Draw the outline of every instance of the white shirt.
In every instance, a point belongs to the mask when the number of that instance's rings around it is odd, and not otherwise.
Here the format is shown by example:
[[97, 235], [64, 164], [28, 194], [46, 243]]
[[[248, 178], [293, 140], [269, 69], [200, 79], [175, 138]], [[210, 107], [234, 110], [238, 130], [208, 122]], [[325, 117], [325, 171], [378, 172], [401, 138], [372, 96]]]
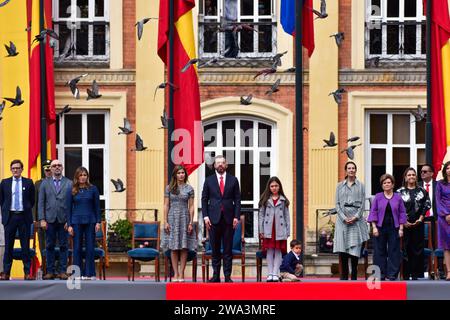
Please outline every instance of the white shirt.
[[300, 255], [297, 255], [293, 250], [292, 252], [298, 261], [299, 259], [300, 261]]
[[216, 174], [216, 175], [218, 182], [219, 188], [220, 186], [220, 179], [221, 181], [220, 177], [223, 176], [223, 180], [224, 184], [225, 187], [226, 177], [226, 172], [223, 173], [223, 175], [221, 175], [216, 171], [215, 170]]
[[[23, 211], [23, 201], [22, 182], [22, 177], [20, 177], [19, 180], [19, 210], [17, 211]], [[16, 185], [16, 178], [14, 177], [12, 177], [12, 192], [11, 205], [10, 210], [12, 211], [16, 211], [15, 207], [14, 206], [14, 196]]]
[[430, 209], [429, 208], [430, 214], [430, 216], [433, 216], [433, 180], [429, 180], [431, 181], [428, 183], [427, 184], [424, 180], [423, 183], [423, 187], [425, 190], [427, 189], [426, 185], [429, 184], [429, 189], [428, 193], [429, 195], [430, 200], [432, 205]]

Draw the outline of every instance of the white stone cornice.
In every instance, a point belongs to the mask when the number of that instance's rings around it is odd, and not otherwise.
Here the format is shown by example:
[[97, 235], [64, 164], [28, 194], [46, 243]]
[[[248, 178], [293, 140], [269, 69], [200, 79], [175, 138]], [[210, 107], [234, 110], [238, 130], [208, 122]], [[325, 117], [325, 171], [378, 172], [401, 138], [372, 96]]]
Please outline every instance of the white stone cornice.
[[55, 84], [60, 85], [64, 85], [68, 81], [84, 73], [88, 73], [88, 77], [82, 78], [79, 84], [89, 84], [95, 79], [99, 83], [103, 85], [135, 85], [136, 79], [136, 74], [135, 70], [131, 69], [120, 70], [102, 69], [55, 69]]
[[[201, 85], [244, 85], [273, 84], [277, 79], [281, 79], [281, 84], [284, 85], [288, 84], [293, 85], [295, 82], [295, 72], [285, 72], [281, 71], [274, 74], [262, 75], [255, 79], [254, 78], [258, 71], [259, 71], [265, 68], [243, 69], [238, 69], [213, 68], [209, 69], [204, 69], [200, 71], [199, 76]], [[309, 74], [306, 70], [304, 73], [304, 84], [308, 83], [309, 78]]]

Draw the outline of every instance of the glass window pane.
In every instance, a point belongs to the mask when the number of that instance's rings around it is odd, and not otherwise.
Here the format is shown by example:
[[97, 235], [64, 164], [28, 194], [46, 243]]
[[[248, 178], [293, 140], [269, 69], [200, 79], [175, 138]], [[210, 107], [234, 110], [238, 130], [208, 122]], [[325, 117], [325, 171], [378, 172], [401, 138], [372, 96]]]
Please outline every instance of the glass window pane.
[[70, 49], [70, 45], [72, 44], [71, 34], [71, 30], [68, 28], [66, 22], [58, 24], [59, 44], [59, 52], [58, 50], [59, 55], [71, 55], [71, 52], [67, 51], [66, 47], [67, 45]]
[[95, 16], [98, 17], [103, 17], [105, 15], [104, 10], [104, 0], [95, 0]]
[[77, 0], [77, 12], [78, 10], [77, 16], [83, 18], [89, 18], [89, 0]]
[[260, 188], [259, 193], [261, 196], [263, 192], [270, 177], [270, 152], [260, 152]]
[[59, 0], [59, 17], [62, 18], [69, 18], [71, 15], [71, 0]]
[[241, 190], [241, 198], [243, 201], [248, 200], [253, 200], [253, 187], [254, 183], [253, 176], [253, 166], [254, 162], [253, 155], [253, 151], [247, 150], [243, 150], [239, 152], [241, 156], [240, 162], [241, 170], [240, 184]]
[[206, 125], [204, 128], [204, 147], [216, 147], [217, 145], [217, 123], [211, 123], [213, 124]]
[[103, 114], [90, 114], [87, 116], [88, 126], [88, 144], [104, 144], [105, 142], [105, 127], [104, 118], [105, 118]]
[[409, 167], [410, 167], [410, 149], [408, 148], [393, 148], [393, 177], [394, 175], [396, 181], [395, 186], [395, 190], [401, 187], [402, 183], [403, 175], [404, 171]]
[[79, 55], [88, 55], [89, 51], [89, 25], [86, 23], [81, 23], [80, 28], [76, 30], [76, 54]]
[[256, 27], [258, 31], [258, 51], [261, 52], [272, 52], [273, 48], [272, 41], [272, 26], [270, 20], [267, 20], [268, 25], [260, 25]]
[[410, 142], [410, 132], [411, 118], [409, 114], [407, 115], [393, 115], [393, 143], [396, 144], [409, 144]]
[[240, 142], [242, 147], [252, 147], [253, 145], [253, 121], [249, 121], [241, 120], [240, 123], [241, 128], [240, 135]]
[[241, 15], [253, 15], [253, 10], [254, 0], [241, 0]]
[[224, 4], [225, 8], [224, 7], [225, 15], [225, 19], [229, 21], [237, 21], [237, 0], [224, 0]]
[[425, 121], [415, 122], [416, 126], [416, 143], [419, 144], [425, 144], [426, 140], [426, 121], [424, 120]]
[[218, 25], [217, 27], [216, 20], [210, 19], [206, 19], [205, 22], [203, 36], [204, 37], [203, 42], [203, 51], [206, 53], [216, 53], [218, 50], [218, 38], [219, 34], [217, 31]]
[[[254, 52], [254, 40], [255, 32], [251, 30], [243, 30], [240, 32], [240, 36], [241, 44], [240, 43], [241, 52]], [[244, 22], [250, 23], [253, 21], [251, 20], [241, 20]], [[253, 25], [250, 26], [254, 27]]]
[[388, 25], [387, 28], [387, 54], [399, 54], [399, 25]]
[[263, 15], [271, 15], [271, 0], [259, 0], [258, 5], [258, 12], [260, 16]]
[[388, 0], [387, 3], [387, 16], [390, 17], [399, 17], [399, 0]]
[[421, 43], [421, 52], [422, 54], [426, 54], [426, 23], [422, 23], [421, 28], [422, 28]]
[[205, 154], [205, 178], [213, 174], [214, 174], [214, 158], [216, 155], [217, 154], [213, 151], [206, 151]]
[[255, 211], [251, 210], [252, 208], [253, 210], [253, 205], [249, 204], [244, 204], [240, 207], [248, 210], [241, 210], [244, 214], [245, 218], [245, 224], [244, 237], [249, 238], [253, 238], [254, 236], [254, 225]]
[[370, 143], [373, 144], [386, 144], [387, 142], [387, 115], [383, 114], [371, 114], [370, 117]]
[[65, 144], [81, 144], [82, 142], [82, 115], [78, 114], [66, 114], [65, 116], [64, 114], [65, 140]]
[[71, 180], [73, 179], [76, 169], [80, 166], [82, 166], [82, 149], [80, 148], [75, 148], [67, 147], [65, 148], [64, 149], [64, 156], [65, 160], [64, 167], [64, 175], [70, 179]]
[[381, 42], [382, 33], [381, 29], [371, 29], [370, 32], [370, 54], [382, 54], [382, 40]]
[[258, 146], [261, 147], [270, 147], [272, 146], [271, 135], [272, 131], [272, 127], [269, 125], [262, 123], [258, 123]]
[[217, 0], [205, 0], [205, 15], [210, 16], [216, 16], [217, 14]]
[[417, 0], [405, 0], [404, 7], [405, 5], [405, 9], [404, 16], [407, 17], [416, 17], [417, 11]]
[[104, 169], [103, 171], [104, 165], [104, 149], [89, 149], [89, 178], [91, 183], [96, 186], [99, 190], [100, 195], [104, 195]]
[[62, 132], [60, 132], [60, 118], [57, 117], [55, 124], [56, 128], [55, 131], [56, 129], [56, 142], [55, 142], [57, 146], [60, 142], [60, 134], [61, 136]]
[[404, 28], [404, 53], [407, 54], [416, 54], [416, 50], [417, 38], [417, 26], [415, 25], [405, 25]]
[[235, 155], [235, 151], [233, 150], [226, 150], [228, 151], [224, 151], [223, 154], [225, 156], [228, 165], [227, 172], [235, 176], [235, 166], [236, 162]]
[[105, 55], [106, 53], [106, 25], [95, 25], [94, 28], [94, 41], [93, 54], [96, 55]]
[[228, 120], [222, 122], [222, 128], [223, 146], [226, 147], [234, 147], [235, 145], [235, 120]]
[[371, 191], [372, 195], [382, 191], [382, 189], [379, 182], [379, 178], [385, 173], [386, 173], [386, 150], [384, 149], [372, 149], [371, 152], [372, 167], [371, 170], [371, 178], [372, 176], [371, 182], [372, 186]]
[[417, 161], [418, 169], [426, 163], [426, 150], [424, 149], [418, 149], [417, 152]]

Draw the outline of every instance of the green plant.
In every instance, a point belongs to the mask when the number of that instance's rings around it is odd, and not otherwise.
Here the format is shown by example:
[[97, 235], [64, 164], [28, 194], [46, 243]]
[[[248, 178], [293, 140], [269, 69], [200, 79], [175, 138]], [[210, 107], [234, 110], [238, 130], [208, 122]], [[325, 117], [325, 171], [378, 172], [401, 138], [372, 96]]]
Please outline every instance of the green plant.
[[131, 247], [132, 229], [132, 223], [125, 219], [125, 220], [120, 219], [115, 221], [111, 226], [110, 224], [110, 230], [114, 232], [121, 240], [125, 242], [128, 247]]

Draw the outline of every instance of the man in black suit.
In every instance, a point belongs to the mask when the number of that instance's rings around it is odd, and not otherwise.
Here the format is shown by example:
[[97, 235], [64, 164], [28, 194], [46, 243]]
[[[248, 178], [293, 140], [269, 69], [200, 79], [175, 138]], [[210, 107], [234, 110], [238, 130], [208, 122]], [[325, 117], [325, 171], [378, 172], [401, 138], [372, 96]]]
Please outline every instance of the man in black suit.
[[5, 253], [3, 261], [4, 269], [4, 273], [1, 280], [9, 280], [13, 259], [13, 252], [16, 232], [19, 232], [22, 254], [22, 259], [24, 267], [24, 280], [34, 280], [30, 275], [30, 264], [31, 264], [29, 243], [31, 227], [33, 220], [32, 211], [35, 201], [35, 188], [32, 180], [21, 176], [23, 169], [23, 163], [19, 160], [13, 160], [10, 165], [12, 177], [2, 180], [0, 184], [0, 204], [2, 211], [2, 220], [5, 230]]
[[215, 174], [208, 177], [205, 180], [202, 193], [202, 212], [205, 224], [209, 232], [209, 237], [212, 250], [212, 258], [213, 276], [208, 282], [220, 282], [221, 254], [221, 245], [223, 242], [223, 258], [225, 282], [234, 282], [231, 280], [232, 262], [232, 249], [234, 230], [237, 226], [240, 220], [241, 195], [238, 181], [236, 177], [226, 173], [227, 165], [226, 159], [222, 156], [216, 156], [214, 164], [215, 170]]
[[[432, 249], [435, 250], [436, 248], [436, 217], [437, 213], [435, 197], [436, 186], [436, 182], [433, 178], [434, 174], [434, 167], [430, 164], [424, 164], [421, 169], [421, 177], [420, 186], [424, 188], [428, 193], [432, 204], [432, 208], [426, 212], [424, 221], [431, 221], [431, 229]], [[440, 277], [445, 279], [445, 274], [443, 270], [443, 259], [438, 259]], [[427, 261], [425, 261], [427, 267]]]

